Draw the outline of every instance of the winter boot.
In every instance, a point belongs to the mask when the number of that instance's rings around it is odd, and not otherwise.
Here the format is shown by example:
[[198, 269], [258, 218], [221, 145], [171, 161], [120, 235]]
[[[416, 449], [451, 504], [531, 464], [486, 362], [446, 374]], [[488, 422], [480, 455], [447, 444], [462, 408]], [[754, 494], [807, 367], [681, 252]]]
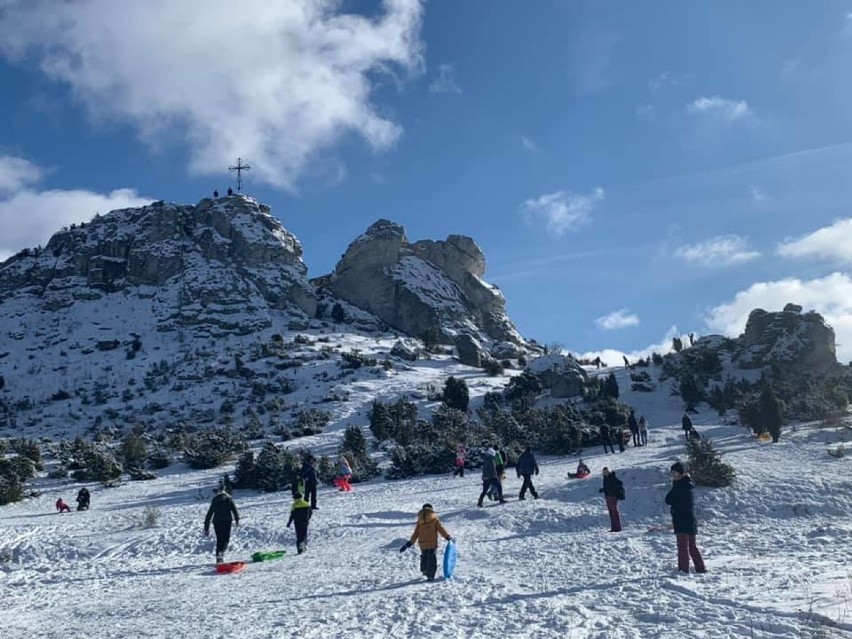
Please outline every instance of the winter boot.
[[483, 500], [481, 499], [479, 499], [477, 503], [477, 506], [481, 508], [483, 507]]
[[223, 563], [223, 553], [216, 553], [216, 563], [219, 564]]

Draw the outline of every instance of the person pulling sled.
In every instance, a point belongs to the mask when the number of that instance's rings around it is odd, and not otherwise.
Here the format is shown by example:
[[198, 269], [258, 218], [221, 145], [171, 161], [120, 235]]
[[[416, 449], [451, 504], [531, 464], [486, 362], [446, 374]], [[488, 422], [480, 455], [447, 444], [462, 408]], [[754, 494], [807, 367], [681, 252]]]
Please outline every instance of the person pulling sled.
[[209, 536], [210, 532], [209, 528], [212, 519], [216, 540], [216, 546], [215, 551], [217, 564], [222, 563], [224, 554], [229, 544], [232, 525], [239, 527], [239, 513], [232, 498], [223, 488], [219, 488], [211, 501], [204, 523], [204, 535]]
[[415, 529], [409, 541], [400, 548], [399, 552], [403, 553], [417, 542], [421, 551], [420, 564], [420, 571], [430, 582], [434, 581], [437, 568], [437, 562], [436, 551], [438, 547], [438, 534], [444, 537], [448, 543], [453, 539], [444, 528], [431, 504], [426, 503], [418, 513]]

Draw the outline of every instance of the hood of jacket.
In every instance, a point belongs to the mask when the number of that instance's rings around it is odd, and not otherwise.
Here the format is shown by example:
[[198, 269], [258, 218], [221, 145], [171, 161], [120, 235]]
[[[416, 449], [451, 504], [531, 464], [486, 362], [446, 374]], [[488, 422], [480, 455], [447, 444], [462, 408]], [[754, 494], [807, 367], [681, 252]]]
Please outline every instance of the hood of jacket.
[[436, 513], [431, 509], [421, 509], [418, 513], [418, 521], [423, 523], [427, 523], [437, 519]]

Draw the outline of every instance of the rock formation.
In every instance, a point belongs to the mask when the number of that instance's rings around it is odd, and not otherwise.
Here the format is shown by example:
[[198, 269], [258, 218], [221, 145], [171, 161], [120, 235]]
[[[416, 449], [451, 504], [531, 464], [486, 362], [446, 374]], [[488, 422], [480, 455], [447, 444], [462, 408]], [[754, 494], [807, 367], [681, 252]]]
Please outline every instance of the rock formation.
[[801, 370], [824, 370], [837, 365], [834, 332], [821, 315], [812, 311], [801, 314], [801, 306], [789, 303], [782, 312], [768, 312], [762, 309], [755, 309], [750, 313], [744, 333], [738, 338], [735, 359], [741, 368], [757, 368], [773, 366], [785, 371], [797, 368]]

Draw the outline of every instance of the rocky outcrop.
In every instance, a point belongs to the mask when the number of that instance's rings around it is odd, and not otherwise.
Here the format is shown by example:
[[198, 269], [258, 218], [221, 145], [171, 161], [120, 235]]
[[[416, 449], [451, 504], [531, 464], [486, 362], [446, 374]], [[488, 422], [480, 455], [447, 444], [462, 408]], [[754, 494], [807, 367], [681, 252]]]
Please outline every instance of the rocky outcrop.
[[455, 337], [454, 343], [458, 356], [460, 362], [466, 365], [479, 368], [489, 359], [486, 351], [478, 340], [469, 334], [465, 333]]
[[316, 311], [316, 294], [307, 279], [300, 242], [271, 215], [269, 208], [244, 195], [202, 200], [195, 207], [158, 202], [141, 208], [117, 210], [55, 234], [44, 249], [25, 250], [0, 265], [0, 302], [18, 294], [39, 297], [44, 310], [67, 308], [82, 300], [95, 300], [118, 293], [150, 300], [151, 312], [157, 319], [159, 330], [173, 330], [181, 326], [206, 327], [214, 332], [249, 333], [269, 325], [269, 311], [284, 311], [299, 317], [313, 317]]
[[784, 370], [799, 369], [803, 371], [809, 369], [825, 370], [837, 365], [834, 331], [819, 313], [813, 312], [801, 313], [801, 306], [788, 304], [782, 312], [768, 312], [762, 309], [755, 309], [750, 313], [744, 333], [737, 339], [735, 361], [741, 368], [759, 368], [771, 366]]
[[453, 343], [456, 336], [465, 333], [482, 342], [501, 341], [523, 344], [522, 339], [506, 314], [504, 298], [498, 289], [481, 279], [485, 271], [485, 258], [481, 250], [470, 237], [450, 235], [446, 241], [424, 240], [409, 244], [403, 226], [387, 220], [379, 220], [351, 244], [331, 275], [315, 280], [316, 285], [325, 287], [334, 295], [373, 314], [392, 327], [409, 335], [418, 336], [428, 332], [435, 334], [442, 343]]
[[419, 348], [406, 340], [397, 340], [394, 344], [390, 352], [391, 355], [406, 361], [416, 361], [419, 356]]
[[554, 353], [535, 358], [524, 369], [535, 374], [540, 380], [543, 387], [551, 391], [551, 396], [555, 398], [567, 398], [581, 395], [588, 381], [588, 375], [582, 367], [573, 357]]

